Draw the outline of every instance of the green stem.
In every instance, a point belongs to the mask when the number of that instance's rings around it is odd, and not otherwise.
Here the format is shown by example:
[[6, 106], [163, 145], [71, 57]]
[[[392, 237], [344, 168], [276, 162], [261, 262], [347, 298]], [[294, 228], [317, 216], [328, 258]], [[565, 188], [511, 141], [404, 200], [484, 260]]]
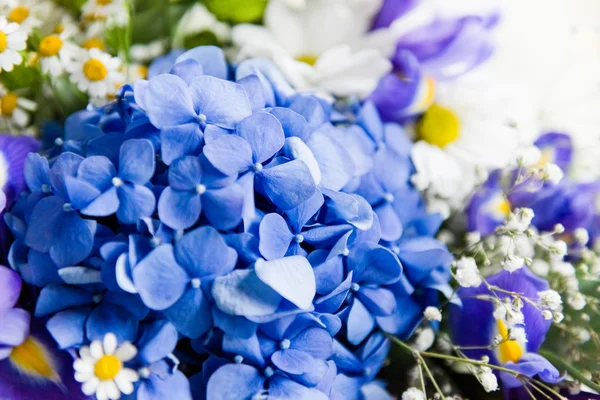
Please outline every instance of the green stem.
[[595, 391], [600, 392], [600, 386], [584, 376], [579, 370], [562, 359], [553, 353], [548, 351], [542, 350], [538, 352], [554, 365], [567, 371], [571, 376]]
[[441, 389], [434, 378], [433, 375], [430, 370], [425, 361], [420, 355], [417, 351], [416, 353], [415, 353], [417, 357], [418, 357], [421, 364], [422, 364], [425, 371], [436, 390], [440, 396], [442, 400], [446, 398]]

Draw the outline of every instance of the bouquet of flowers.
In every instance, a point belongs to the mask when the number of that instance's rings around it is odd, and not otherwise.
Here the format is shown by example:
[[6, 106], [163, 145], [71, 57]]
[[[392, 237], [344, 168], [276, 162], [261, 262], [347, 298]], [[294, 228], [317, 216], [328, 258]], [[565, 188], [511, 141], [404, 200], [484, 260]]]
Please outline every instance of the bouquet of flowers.
[[[226, 0], [178, 1], [90, 0], [4, 0], [0, 8], [0, 182], [0, 400], [33, 400], [42, 392], [45, 399], [251, 400], [588, 399], [600, 393], [600, 162], [600, 55], [590, 55], [588, 46], [600, 44], [598, 32], [571, 3], [548, 6], [548, 17], [531, 36], [523, 17], [545, 3], [408, 0]], [[560, 62], [544, 64], [536, 50], [559, 54]]]

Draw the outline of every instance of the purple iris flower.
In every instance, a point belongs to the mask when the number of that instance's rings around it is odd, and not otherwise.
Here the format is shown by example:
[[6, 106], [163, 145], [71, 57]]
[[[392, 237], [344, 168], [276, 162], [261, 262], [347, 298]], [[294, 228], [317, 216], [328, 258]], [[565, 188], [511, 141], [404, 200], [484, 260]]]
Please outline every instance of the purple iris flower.
[[511, 206], [504, 194], [504, 190], [500, 184], [500, 170], [491, 174], [486, 183], [473, 194], [467, 207], [467, 227], [470, 232], [479, 231], [483, 237], [492, 233], [507, 220], [511, 211]]
[[[483, 348], [490, 345], [497, 334], [506, 335], [502, 331], [506, 330], [505, 321], [495, 319], [493, 315], [495, 305], [489, 301], [476, 298], [477, 295], [492, 295], [484, 284], [477, 288], [462, 288], [457, 292], [462, 301], [462, 308], [458, 306], [452, 307], [450, 316], [451, 332], [454, 343], [459, 346], [472, 347], [483, 347], [479, 349], [465, 349], [464, 354], [471, 358], [476, 359], [487, 356], [492, 364], [503, 366], [531, 378], [537, 376], [548, 383], [556, 383], [562, 380], [559, 371], [547, 360], [537, 353], [544, 341], [551, 322], [543, 318], [541, 310], [526, 302], [521, 310], [524, 316], [524, 328], [527, 339], [527, 343], [519, 343], [515, 341], [508, 341], [499, 345], [495, 350], [489, 350]], [[490, 285], [495, 286], [507, 291], [519, 293], [534, 301], [538, 301], [538, 292], [549, 289], [549, 284], [531, 273], [528, 268], [524, 267], [512, 273], [503, 271], [487, 279]], [[522, 386], [521, 382], [508, 373], [499, 373], [506, 388]], [[519, 351], [504, 351], [502, 346], [511, 346]], [[495, 293], [502, 299], [507, 298], [507, 294]], [[474, 319], [479, 322], [473, 324]]]

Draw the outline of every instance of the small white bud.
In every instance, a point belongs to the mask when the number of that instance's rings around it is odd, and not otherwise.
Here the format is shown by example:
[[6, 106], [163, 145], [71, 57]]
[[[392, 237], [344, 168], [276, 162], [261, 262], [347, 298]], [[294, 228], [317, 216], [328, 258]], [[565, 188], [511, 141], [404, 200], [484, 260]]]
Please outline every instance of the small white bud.
[[424, 314], [425, 318], [429, 321], [441, 321], [442, 319], [442, 315], [440, 310], [436, 307], [429, 306], [425, 309]]
[[561, 258], [565, 256], [567, 253], [568, 246], [565, 242], [561, 240], [558, 240], [553, 243], [549, 245], [549, 251], [554, 254]]
[[486, 372], [479, 375], [480, 383], [481, 381], [482, 386], [486, 392], [490, 392], [498, 390], [498, 384], [496, 376], [492, 373], [490, 372]]
[[543, 310], [542, 313], [543, 318], [546, 320], [551, 320], [553, 319], [553, 315], [551, 311], [547, 310]]
[[516, 341], [520, 343], [526, 343], [527, 341], [526, 333], [524, 328], [520, 327], [514, 327], [509, 330], [509, 336], [510, 340], [512, 340]]
[[470, 257], [463, 257], [456, 261], [456, 278], [460, 286], [465, 287], [477, 287], [481, 285], [482, 281], [481, 277], [478, 270], [476, 263], [474, 259]]
[[524, 263], [525, 265], [525, 260], [521, 257], [514, 255], [510, 254], [509, 253], [501, 263], [504, 269], [512, 273], [523, 267]]
[[553, 319], [554, 323], [560, 323], [564, 319], [564, 315], [560, 312], [555, 312], [553, 315]]
[[542, 158], [542, 152], [538, 147], [534, 146], [529, 146], [524, 148], [519, 149], [517, 156], [517, 162], [519, 166], [526, 167], [532, 167], [538, 165]]
[[586, 245], [590, 239], [588, 231], [584, 228], [576, 228], [574, 232], [574, 236], [576, 240], [576, 241], [582, 245]]
[[538, 292], [539, 302], [540, 307], [553, 311], [557, 310], [561, 306], [562, 302], [561, 296], [555, 291], [550, 289], [551, 290], [547, 290]]
[[571, 308], [578, 311], [583, 309], [586, 305], [586, 301], [585, 296], [580, 293], [581, 292], [577, 292], [573, 294], [568, 296], [567, 301], [567, 302]]
[[558, 223], [554, 226], [554, 232], [560, 234], [564, 233], [565, 229], [565, 228], [562, 224]]
[[531, 269], [536, 275], [544, 277], [547, 276], [550, 269], [550, 265], [544, 260], [540, 259], [534, 259], [530, 267]]
[[409, 389], [405, 391], [402, 395], [402, 400], [426, 400], [425, 394], [420, 390], [416, 388], [409, 388]]
[[564, 175], [562, 170], [557, 164], [551, 163], [544, 166], [542, 170], [542, 179], [551, 183], [555, 184], [559, 183], [562, 179]]

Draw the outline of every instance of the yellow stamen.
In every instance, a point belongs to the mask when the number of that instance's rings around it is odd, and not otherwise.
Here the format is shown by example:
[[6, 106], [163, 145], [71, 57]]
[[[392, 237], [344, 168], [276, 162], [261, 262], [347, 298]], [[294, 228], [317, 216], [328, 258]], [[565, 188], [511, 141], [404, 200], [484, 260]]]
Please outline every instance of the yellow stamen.
[[17, 107], [17, 103], [18, 97], [12, 93], [8, 93], [0, 98], [0, 114], [4, 116], [12, 116], [13, 112]]
[[13, 9], [9, 14], [7, 19], [11, 22], [19, 23], [19, 24], [23, 22], [29, 15], [29, 10], [27, 7], [19, 6]]
[[112, 3], [112, 0], [97, 0], [97, 3], [100, 5], [108, 5]]
[[419, 138], [429, 143], [442, 148], [458, 139], [460, 135], [460, 121], [457, 115], [449, 109], [436, 104], [433, 104], [424, 114], [416, 127]]
[[100, 61], [93, 58], [85, 62], [83, 69], [84, 74], [89, 80], [94, 81], [99, 81], [104, 79], [107, 74], [107, 70], [104, 64]]
[[97, 378], [101, 380], [111, 380], [115, 378], [122, 369], [123, 365], [120, 359], [113, 355], [105, 355], [97, 361], [94, 367], [94, 371]]
[[6, 51], [7, 45], [7, 40], [8, 42], [7, 36], [4, 32], [0, 31], [0, 53], [4, 52], [5, 49]]
[[319, 57], [318, 55], [310, 54], [303, 54], [296, 57], [295, 58], [296, 60], [307, 64], [313, 66], [315, 65]]
[[148, 78], [147, 77], [148, 71], [148, 67], [144, 65], [140, 65], [139, 67], [138, 65], [138, 72], [140, 76], [144, 79]]
[[89, 49], [96, 48], [101, 49], [99, 50], [104, 50], [104, 43], [102, 39], [94, 38], [88, 38], [90, 39], [86, 39], [82, 44], [82, 47], [89, 50]]
[[49, 356], [43, 344], [39, 342], [34, 338], [30, 336], [20, 345], [13, 348], [9, 360], [18, 370], [28, 375], [32, 376], [45, 378], [56, 382], [60, 382], [60, 378], [52, 364], [52, 360]]
[[517, 341], [511, 340], [507, 340], [509, 336], [508, 330], [505, 324], [502, 320], [497, 320], [497, 325], [499, 333], [502, 337], [503, 341], [498, 347], [499, 359], [502, 364], [506, 363], [510, 361], [517, 363], [521, 357], [524, 353], [524, 349], [522, 347]]
[[57, 56], [62, 47], [63, 43], [59, 36], [55, 35], [51, 35], [42, 39], [39, 50], [41, 55], [45, 57]]
[[498, 203], [496, 206], [496, 210], [502, 215], [508, 216], [510, 214], [511, 208], [510, 202], [505, 198], [503, 197]]

